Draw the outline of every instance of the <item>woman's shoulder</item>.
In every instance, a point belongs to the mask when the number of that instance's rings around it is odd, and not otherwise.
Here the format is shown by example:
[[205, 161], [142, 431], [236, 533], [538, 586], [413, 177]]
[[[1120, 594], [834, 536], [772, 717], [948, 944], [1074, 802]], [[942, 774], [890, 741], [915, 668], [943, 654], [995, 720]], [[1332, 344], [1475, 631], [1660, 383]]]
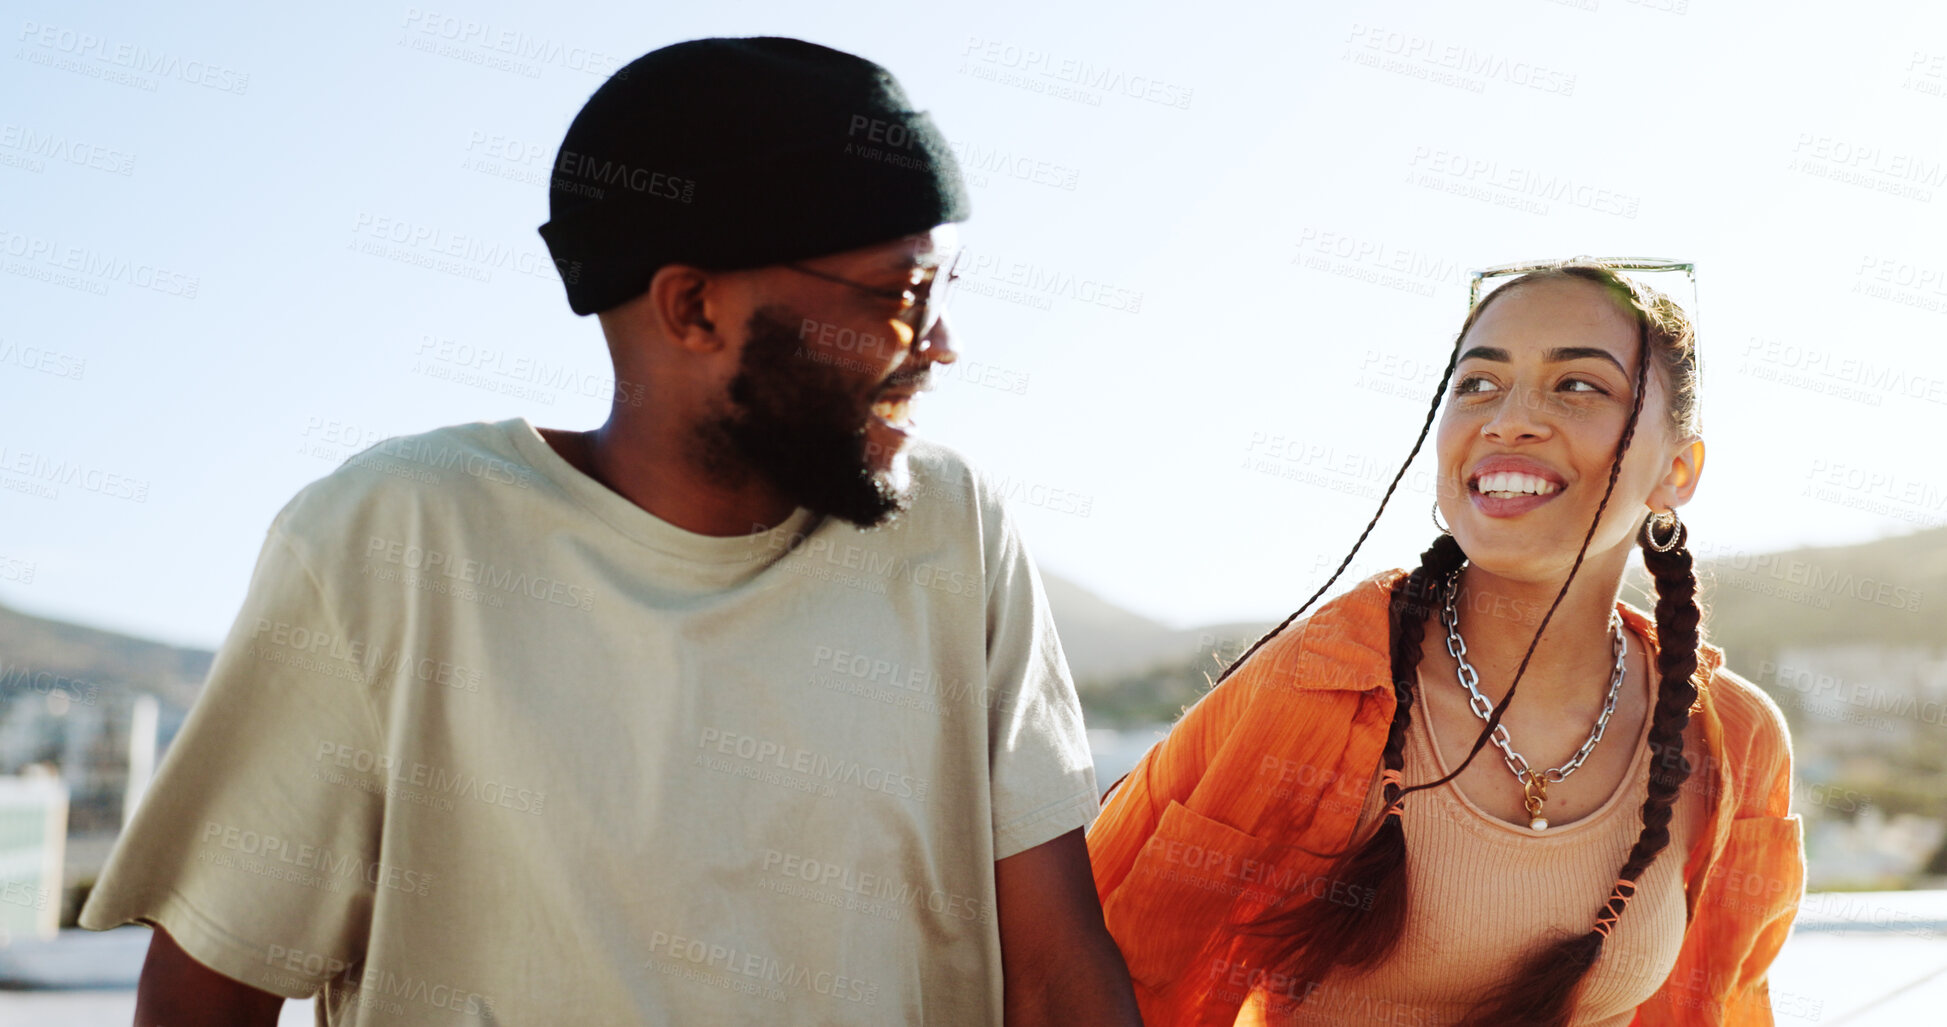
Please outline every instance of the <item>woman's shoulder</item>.
[[1211, 754], [1225, 745], [1248, 724], [1267, 730], [1272, 725], [1313, 725], [1318, 701], [1383, 688], [1390, 694], [1390, 649], [1387, 610], [1391, 586], [1405, 571], [1390, 571], [1372, 575], [1256, 644], [1225, 676], [1188, 708], [1170, 733], [1173, 740]]
[[1718, 755], [1742, 793], [1739, 804], [1747, 816], [1761, 811], [1782, 817], [1786, 811], [1759, 808], [1775, 805], [1775, 796], [1787, 795], [1793, 751], [1786, 718], [1775, 700], [1759, 686], [1718, 661], [1700, 692], [1699, 703], [1707, 705], [1719, 724], [1722, 750]]
[[1219, 688], [1234, 682], [1239, 691], [1284, 693], [1342, 690], [1360, 691], [1390, 686], [1390, 625], [1388, 615], [1392, 586], [1408, 572], [1398, 569], [1375, 573], [1335, 596], [1258, 646]]
[[1702, 693], [1702, 697], [1707, 697], [1729, 730], [1734, 720], [1738, 726], [1763, 733], [1770, 741], [1785, 741], [1787, 732], [1785, 716], [1776, 701], [1761, 687], [1720, 662], [1714, 667]]

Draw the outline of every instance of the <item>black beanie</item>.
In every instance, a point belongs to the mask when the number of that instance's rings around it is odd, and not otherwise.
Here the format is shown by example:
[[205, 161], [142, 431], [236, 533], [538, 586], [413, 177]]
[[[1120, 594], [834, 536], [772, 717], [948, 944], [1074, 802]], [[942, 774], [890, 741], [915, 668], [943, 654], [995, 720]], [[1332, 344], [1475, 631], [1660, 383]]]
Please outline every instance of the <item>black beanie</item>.
[[924, 112], [914, 111], [891, 72], [863, 58], [795, 38], [702, 38], [651, 51], [617, 71], [592, 95], [569, 127], [550, 173], [550, 220], [539, 227], [578, 316], [604, 310], [642, 294], [659, 267], [674, 262], [725, 270], [776, 264], [878, 243], [969, 218], [970, 205], [958, 166], [944, 138]]

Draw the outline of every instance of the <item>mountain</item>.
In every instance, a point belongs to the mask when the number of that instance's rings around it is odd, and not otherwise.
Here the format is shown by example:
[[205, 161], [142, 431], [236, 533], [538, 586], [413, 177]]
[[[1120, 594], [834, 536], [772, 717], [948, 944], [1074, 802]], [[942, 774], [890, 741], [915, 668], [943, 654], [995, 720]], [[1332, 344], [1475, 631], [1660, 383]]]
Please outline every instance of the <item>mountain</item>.
[[[1754, 554], [1707, 548], [1699, 565], [1700, 593], [1707, 607], [1707, 638], [1726, 649], [1732, 665], [1763, 685], [1757, 669], [1787, 649], [1857, 643], [1897, 646], [1947, 647], [1947, 527], [1850, 545]], [[1201, 628], [1171, 628], [1111, 602], [1056, 574], [1041, 575], [1070, 666], [1091, 722], [1107, 725], [1171, 719], [1271, 623], [1219, 623]], [[0, 607], [0, 722], [21, 697], [45, 672], [96, 688], [104, 705], [117, 710], [137, 691], [155, 692], [166, 707], [189, 707], [213, 659], [209, 651], [165, 645], [112, 632], [34, 616]], [[1652, 604], [1639, 571], [1626, 578], [1625, 598], [1645, 608]], [[9, 771], [8, 754], [0, 751], [0, 773]]]
[[[1787, 651], [1834, 645], [1947, 647], [1947, 528], [1936, 528], [1857, 544], [1754, 554], [1721, 547], [1700, 550], [1697, 568], [1707, 641], [1724, 649], [1730, 666], [1765, 688], [1775, 685], [1760, 673]], [[1230, 660], [1270, 625], [1231, 625], [1173, 631], [1117, 607], [1056, 576], [1043, 573], [1049, 598], [1090, 725], [1123, 726], [1171, 720], [1205, 691]], [[1624, 600], [1646, 610], [1655, 605], [1647, 577], [1634, 567], [1625, 578]]]
[[1740, 663], [1769, 658], [1787, 648], [1864, 643], [1894, 646], [1947, 646], [1947, 526], [1848, 546], [1808, 547], [1775, 553], [1722, 555], [1703, 561], [1700, 578], [1709, 612], [1705, 623], [1708, 634]]
[[1075, 583], [1043, 571], [1043, 584], [1071, 672], [1077, 681], [1111, 678], [1140, 671], [1166, 659], [1174, 659], [1201, 648], [1231, 644], [1237, 636], [1248, 634], [1245, 644], [1261, 633], [1263, 627], [1249, 624], [1223, 624], [1187, 629], [1171, 628], [1121, 607]]
[[52, 687], [60, 687], [81, 699], [85, 695], [126, 695], [140, 690], [155, 693], [163, 702], [188, 707], [199, 690], [214, 657], [210, 651], [162, 644], [114, 632], [26, 614], [0, 606], [0, 711], [4, 711], [17, 691], [24, 689], [44, 694]]

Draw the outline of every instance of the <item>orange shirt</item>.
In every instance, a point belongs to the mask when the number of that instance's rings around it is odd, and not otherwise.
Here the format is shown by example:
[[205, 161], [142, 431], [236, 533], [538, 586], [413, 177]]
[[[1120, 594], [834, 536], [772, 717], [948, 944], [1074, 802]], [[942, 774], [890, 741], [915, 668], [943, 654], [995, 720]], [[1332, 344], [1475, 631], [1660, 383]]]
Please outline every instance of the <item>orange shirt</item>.
[[[1226, 927], [1259, 911], [1275, 897], [1300, 888], [1325, 901], [1359, 901], [1330, 878], [1331, 859], [1306, 853], [1344, 849], [1376, 778], [1393, 710], [1387, 612], [1391, 587], [1405, 571], [1376, 574], [1287, 629], [1191, 708], [1112, 793], [1087, 836], [1106, 921], [1128, 964], [1147, 1025], [1230, 1025], [1255, 1019], [1239, 1012], [1250, 992], [1301, 988], [1267, 968], [1263, 942]], [[1803, 889], [1802, 821], [1790, 813], [1791, 753], [1783, 715], [1761, 690], [1723, 669], [1723, 652], [1704, 644], [1699, 657], [1700, 693], [1691, 715], [1701, 721], [1707, 752], [1691, 755], [1694, 779], [1707, 782], [1709, 817], [1684, 866], [1687, 925], [1678, 960], [1656, 995], [1637, 1009], [1637, 1025], [1771, 1025], [1765, 974], [1787, 935]], [[1654, 624], [1645, 613], [1619, 601], [1620, 616], [1654, 645]]]

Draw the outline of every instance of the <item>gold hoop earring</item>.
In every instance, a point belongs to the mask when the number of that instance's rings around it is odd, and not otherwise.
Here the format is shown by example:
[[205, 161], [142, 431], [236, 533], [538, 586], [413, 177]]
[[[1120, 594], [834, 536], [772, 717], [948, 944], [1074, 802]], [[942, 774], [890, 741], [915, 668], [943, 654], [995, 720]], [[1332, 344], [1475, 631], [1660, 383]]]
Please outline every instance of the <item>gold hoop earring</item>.
[[[1640, 533], [1642, 543], [1644, 547], [1659, 553], [1668, 553], [1680, 543], [1685, 530], [1674, 509], [1669, 511], [1652, 514], [1644, 520]], [[1666, 540], [1659, 541], [1657, 537], [1658, 529], [1667, 528], [1668, 536]]]
[[1439, 512], [1437, 499], [1435, 499], [1431, 508], [1431, 515], [1433, 522], [1443, 535], [1452, 535], [1451, 529], [1445, 524], [1441, 522]]

